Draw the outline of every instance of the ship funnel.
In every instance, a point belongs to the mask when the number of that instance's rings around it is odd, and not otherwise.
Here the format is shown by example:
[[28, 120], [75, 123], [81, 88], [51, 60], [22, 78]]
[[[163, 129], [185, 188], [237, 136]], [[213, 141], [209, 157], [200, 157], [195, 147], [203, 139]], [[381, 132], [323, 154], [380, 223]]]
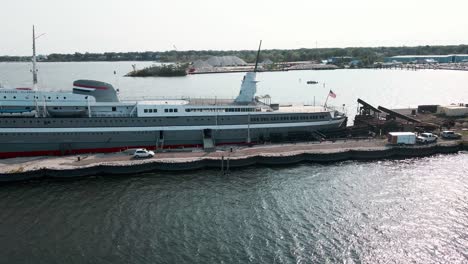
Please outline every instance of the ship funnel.
[[257, 54], [256, 59], [254, 70], [253, 72], [247, 72], [242, 82], [240, 92], [238, 96], [236, 97], [235, 102], [241, 104], [246, 104], [251, 103], [254, 101], [257, 88], [256, 74], [257, 70], [260, 53], [262, 41], [260, 39], [260, 42]]
[[86, 95], [93, 96], [97, 102], [120, 102], [116, 91], [112, 85], [107, 83], [98, 81], [90, 80], [78, 80], [73, 82], [73, 93], [76, 94]]
[[254, 100], [257, 89], [256, 72], [247, 72], [242, 81], [240, 92], [235, 101], [237, 103], [245, 104], [252, 103]]

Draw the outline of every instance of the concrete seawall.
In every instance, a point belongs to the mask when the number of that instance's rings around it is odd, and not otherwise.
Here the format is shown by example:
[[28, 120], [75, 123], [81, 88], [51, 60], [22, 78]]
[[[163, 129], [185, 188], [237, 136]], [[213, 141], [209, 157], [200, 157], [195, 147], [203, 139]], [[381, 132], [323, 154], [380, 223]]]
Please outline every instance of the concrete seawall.
[[[440, 144], [427, 146], [411, 147], [380, 147], [365, 149], [356, 148], [342, 149], [337, 148], [333, 150], [324, 151], [320, 149], [295, 151], [293, 152], [277, 152], [273, 155], [265, 155], [265, 153], [259, 152], [248, 155], [229, 157], [229, 168], [239, 168], [257, 165], [271, 166], [280, 165], [290, 165], [304, 162], [319, 163], [330, 163], [351, 160], [358, 160], [365, 161], [385, 159], [398, 159], [429, 156], [436, 154], [443, 154], [456, 153], [462, 150], [468, 150], [468, 146], [467, 142], [460, 142], [451, 144]], [[217, 157], [205, 157], [176, 159], [150, 159], [139, 162], [121, 161], [117, 163], [101, 162], [91, 163], [84, 166], [79, 165], [47, 168], [43, 167], [37, 169], [9, 171], [3, 171], [0, 175], [0, 182], [7, 182], [41, 178], [47, 177], [56, 178], [68, 178], [98, 175], [124, 175], [146, 173], [154, 171], [187, 171], [199, 169], [220, 169], [227, 166], [227, 158], [223, 156], [224, 160], [223, 166], [221, 163], [222, 158], [218, 155]]]

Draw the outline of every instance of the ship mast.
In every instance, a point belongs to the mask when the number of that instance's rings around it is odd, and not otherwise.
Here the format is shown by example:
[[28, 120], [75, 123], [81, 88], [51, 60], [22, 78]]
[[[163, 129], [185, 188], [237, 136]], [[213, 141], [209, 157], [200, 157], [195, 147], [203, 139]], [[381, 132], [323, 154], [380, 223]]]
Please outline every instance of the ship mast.
[[33, 82], [33, 89], [36, 90], [37, 90], [37, 85], [38, 81], [37, 74], [38, 70], [37, 68], [36, 49], [36, 39], [37, 39], [42, 36], [46, 34], [45, 33], [41, 34], [40, 35], [36, 37], [35, 34], [35, 28], [33, 24], [33, 30], [32, 35], [33, 47], [32, 45], [33, 50], [32, 63]]
[[32, 64], [33, 82], [33, 89], [36, 90], [37, 90], [37, 81], [38, 83], [37, 76], [37, 69], [36, 52], [35, 39], [36, 41], [35, 33], [35, 29], [33, 24], [33, 33], [32, 37], [33, 43], [33, 49]]
[[256, 59], [254, 70], [254, 72], [257, 72], [257, 68], [260, 54], [261, 47], [262, 41], [261, 39], [260, 42], [257, 54]]

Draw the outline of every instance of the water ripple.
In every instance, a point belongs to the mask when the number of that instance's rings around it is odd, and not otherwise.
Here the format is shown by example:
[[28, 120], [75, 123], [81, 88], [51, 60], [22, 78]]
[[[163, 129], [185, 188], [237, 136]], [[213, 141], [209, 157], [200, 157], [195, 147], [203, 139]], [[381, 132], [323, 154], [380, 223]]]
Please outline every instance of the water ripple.
[[150, 174], [132, 177], [98, 177], [72, 181], [36, 181], [0, 186], [0, 255], [10, 263], [23, 263], [33, 259], [38, 263], [231, 263], [468, 263], [468, 153], [461, 153], [456, 155], [440, 155], [427, 158], [373, 162], [344, 162], [333, 165], [304, 164], [292, 167], [270, 168], [253, 168], [233, 171], [229, 176], [213, 170], [171, 174]]

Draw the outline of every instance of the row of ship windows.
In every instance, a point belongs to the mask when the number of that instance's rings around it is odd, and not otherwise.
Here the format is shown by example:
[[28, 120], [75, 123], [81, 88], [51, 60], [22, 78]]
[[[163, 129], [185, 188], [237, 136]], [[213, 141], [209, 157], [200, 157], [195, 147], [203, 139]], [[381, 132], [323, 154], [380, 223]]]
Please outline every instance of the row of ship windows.
[[[114, 135], [121, 134], [121, 132], [67, 132], [63, 133], [46, 133], [47, 137], [52, 135], [57, 136], [61, 136], [84, 135]], [[39, 133], [0, 133], [0, 136], [40, 136], [45, 134]], [[160, 131], [130, 131], [125, 133], [142, 134], [154, 134]]]
[[[253, 112], [257, 110], [254, 108], [228, 108], [224, 109], [210, 108], [201, 109], [197, 108], [188, 108], [190, 109], [185, 109], [186, 112]], [[179, 109], [175, 108], [172, 108], [174, 109], [164, 109], [164, 112], [168, 113], [177, 113]], [[144, 113], [156, 113], [159, 111], [156, 109], [144, 109]]]
[[[274, 121], [302, 120], [306, 120], [325, 119], [324, 114], [319, 116], [292, 116], [270, 117], [256, 117], [250, 118], [251, 122]], [[148, 121], [157, 122], [163, 122], [163, 119], [152, 119], [150, 120], [146, 119], [142, 120], [132, 119], [122, 119], [116, 120], [112, 119], [108, 119], [90, 120], [83, 119], [81, 120], [69, 120], [68, 124], [69, 123], [79, 122], [84, 123], [127, 123], [132, 122], [130, 123], [142, 122], [147, 123]], [[39, 120], [35, 120], [37, 124], [44, 123], [44, 124], [67, 123], [66, 121], [62, 120], [47, 120], [43, 121]], [[211, 118], [195, 118], [191, 119], [187, 118], [186, 120], [187, 122], [194, 121], [211, 121]], [[4, 120], [0, 121], [0, 125], [2, 123], [6, 124], [11, 123], [15, 124], [21, 122], [17, 122], [17, 120]], [[34, 123], [33, 120], [29, 120], [29, 122], [23, 119], [23, 124], [30, 123], [30, 124]], [[232, 120], [228, 117], [226, 118], [218, 118], [222, 121], [227, 120]]]
[[[172, 113], [177, 113], [178, 111], [178, 109], [176, 108], [172, 108], [168, 109], [164, 109], [164, 112], [169, 113], [169, 112]], [[156, 109], [144, 109], [144, 113], [156, 113], [159, 111]]]
[[[13, 96], [9, 99], [17, 99], [16, 96]], [[38, 96], [34, 96], [33, 99], [39, 99], [39, 98]], [[3, 99], [8, 99], [7, 96], [4, 96]], [[68, 97], [64, 97], [62, 98], [66, 100], [67, 98]], [[25, 97], [24, 99], [29, 99], [29, 97]], [[48, 99], [50, 100], [51, 98], [49, 95]], [[56, 97], [56, 99], [61, 99], [58, 97]], [[87, 100], [87, 97], [86, 98]]]
[[[78, 120], [82, 123], [116, 123], [127, 123], [132, 122], [130, 123], [142, 122], [146, 123], [149, 121], [158, 122], [162, 122], [165, 120], [161, 119], [152, 119], [150, 120], [146, 119], [142, 120], [130, 119], [109, 120], [105, 119], [101, 119], [99, 120]], [[23, 124], [30, 123], [30, 124], [35, 123], [39, 124], [41, 123], [46, 124], [67, 123], [63, 120], [57, 121], [59, 120], [51, 120], [53, 121], [46, 120], [44, 121], [38, 120], [34, 122], [30, 119], [28, 123], [26, 120], [23, 120]], [[194, 121], [210, 121], [213, 119], [209, 118], [197, 118], [191, 119], [187, 118], [186, 120], [187, 122]], [[11, 124], [21, 123], [14, 120], [6, 120], [4, 121], [0, 121], [0, 124], [5, 123], [3, 124], [13, 123]], [[219, 118], [219, 120], [231, 120], [230, 116], [227, 118]], [[70, 120], [68, 123], [74, 123], [74, 121], [79, 121], [77, 120]]]
[[295, 120], [308, 120], [325, 119], [325, 115], [321, 115], [319, 116], [316, 115], [312, 116], [284, 116], [267, 118], [263, 117], [257, 117], [251, 118], [252, 123], [253, 122], [264, 121], [276, 121]]
[[[33, 99], [40, 99], [39, 96], [33, 96]], [[9, 99], [17, 99], [17, 97], [15, 96], [13, 96]], [[8, 99], [8, 97], [7, 96], [3, 96], [3, 99]], [[49, 100], [50, 100], [53, 98], [49, 96], [49, 97], [46, 98]], [[29, 99], [29, 97], [24, 97], [26, 98], [22, 98], [25, 99]], [[68, 97], [63, 97], [64, 100], [68, 99], [66, 98]], [[85, 99], [88, 99], [88, 96], [85, 96]], [[56, 97], [56, 99], [60, 99], [60, 97]]]
[[[254, 112], [258, 110], [255, 108], [227, 108], [223, 109], [219, 108], [189, 108], [184, 110], [187, 112]], [[258, 111], [260, 111], [259, 109]]]

